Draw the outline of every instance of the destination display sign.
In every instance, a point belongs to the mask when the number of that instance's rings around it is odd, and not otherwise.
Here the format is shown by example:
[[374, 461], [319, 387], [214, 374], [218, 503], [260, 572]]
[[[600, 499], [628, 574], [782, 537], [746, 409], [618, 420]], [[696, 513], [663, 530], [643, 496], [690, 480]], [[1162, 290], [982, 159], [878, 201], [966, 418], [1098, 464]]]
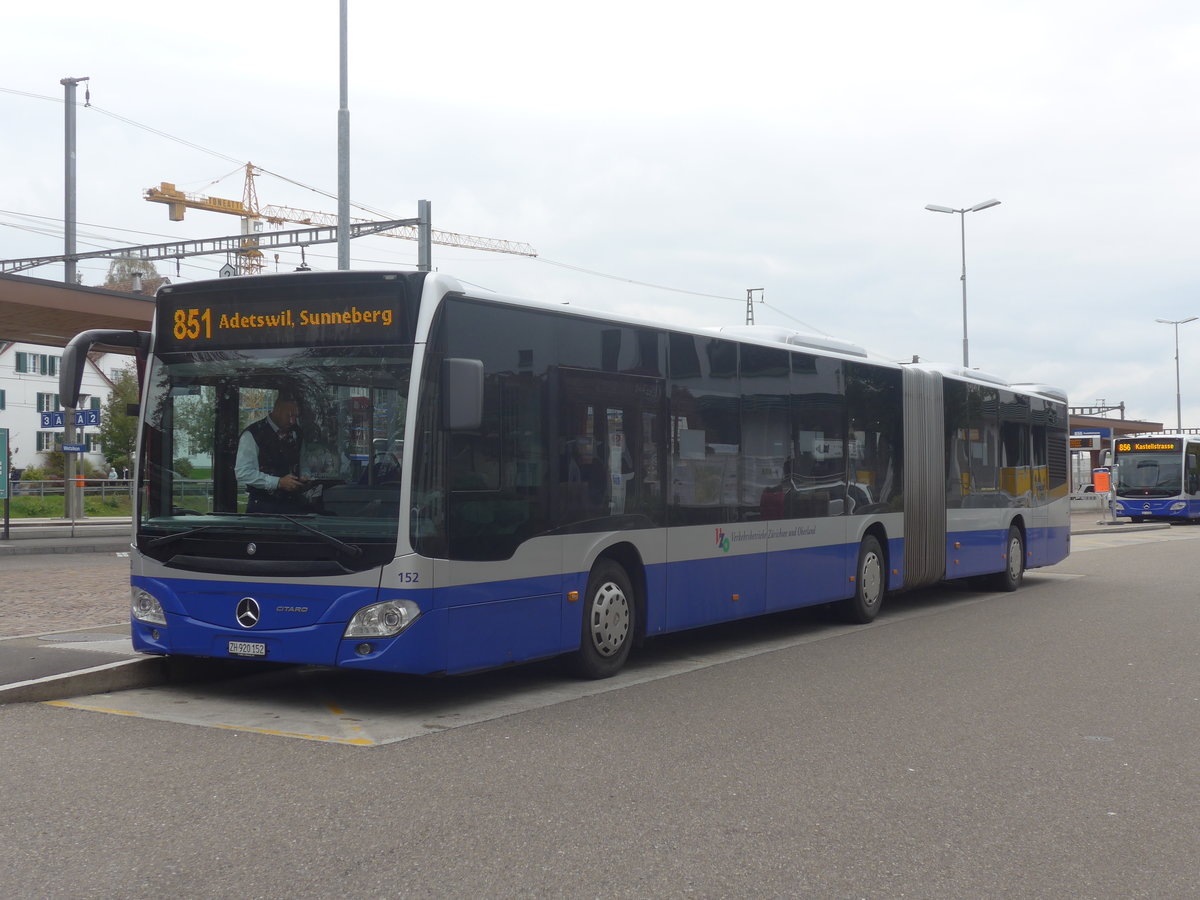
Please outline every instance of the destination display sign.
[[1158, 438], [1154, 439], [1136, 439], [1118, 440], [1117, 449], [1118, 454], [1135, 453], [1175, 453], [1181, 450], [1180, 443], [1174, 440]]
[[220, 281], [217, 287], [165, 289], [157, 294], [155, 343], [159, 352], [280, 347], [348, 346], [411, 342], [415, 310], [408, 298], [405, 280], [367, 284], [307, 285], [281, 292], [265, 280], [259, 289], [252, 280]]

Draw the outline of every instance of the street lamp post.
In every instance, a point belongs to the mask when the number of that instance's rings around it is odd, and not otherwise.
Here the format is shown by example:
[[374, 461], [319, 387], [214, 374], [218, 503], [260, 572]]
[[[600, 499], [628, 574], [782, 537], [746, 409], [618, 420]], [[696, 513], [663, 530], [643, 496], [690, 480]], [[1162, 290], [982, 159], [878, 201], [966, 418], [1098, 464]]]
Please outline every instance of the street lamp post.
[[1175, 360], [1177, 415], [1177, 430], [1182, 432], [1181, 407], [1180, 373], [1179, 360], [1179, 326], [1198, 319], [1195, 315], [1181, 320], [1175, 320], [1155, 319], [1157, 323], [1169, 324], [1174, 327], [1175, 347]]
[[944, 213], [956, 213], [960, 215], [962, 256], [962, 272], [961, 276], [962, 288], [963, 330], [963, 368], [969, 368], [967, 313], [966, 270], [965, 259], [965, 213], [983, 210], [1000, 204], [999, 199], [991, 199], [967, 208], [958, 209], [932, 204], [926, 205], [925, 209], [932, 211]]

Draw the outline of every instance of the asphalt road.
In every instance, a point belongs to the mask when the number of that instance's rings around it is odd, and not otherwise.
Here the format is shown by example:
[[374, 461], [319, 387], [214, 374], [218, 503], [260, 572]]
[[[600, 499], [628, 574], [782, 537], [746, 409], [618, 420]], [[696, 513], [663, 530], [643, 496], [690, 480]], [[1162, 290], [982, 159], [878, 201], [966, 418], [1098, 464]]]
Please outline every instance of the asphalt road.
[[[1200, 648], [1200, 592], [1190, 571], [1200, 535], [1172, 531], [1078, 539], [1070, 561], [1030, 575], [1022, 591], [1005, 595], [938, 589], [895, 599], [894, 614], [859, 630], [829, 629], [816, 613], [780, 617], [755, 625], [812, 637], [794, 646], [367, 749], [32, 704], [0, 706], [1, 865], [5, 895], [17, 897], [524, 897], [791, 896], [833, 898], [1180, 898], [1200, 895]], [[393, 691], [477, 691], [503, 674], [445, 682], [387, 681]], [[643, 656], [674, 655], [726, 639], [710, 630], [649, 645]]]

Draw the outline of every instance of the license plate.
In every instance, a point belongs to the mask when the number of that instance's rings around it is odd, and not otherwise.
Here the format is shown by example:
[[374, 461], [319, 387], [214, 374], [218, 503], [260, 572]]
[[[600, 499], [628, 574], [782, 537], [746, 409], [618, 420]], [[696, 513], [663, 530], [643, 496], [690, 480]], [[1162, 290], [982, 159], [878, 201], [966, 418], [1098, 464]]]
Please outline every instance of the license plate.
[[233, 656], [256, 657], [265, 657], [267, 654], [267, 648], [265, 643], [257, 642], [233, 641], [228, 641], [228, 653]]

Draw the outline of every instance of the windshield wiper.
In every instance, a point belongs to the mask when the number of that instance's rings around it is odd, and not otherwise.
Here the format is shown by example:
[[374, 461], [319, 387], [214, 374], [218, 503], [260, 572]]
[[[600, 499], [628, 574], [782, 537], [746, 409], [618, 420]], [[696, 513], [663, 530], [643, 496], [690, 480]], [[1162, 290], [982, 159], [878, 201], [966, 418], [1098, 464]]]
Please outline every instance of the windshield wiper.
[[218, 526], [212, 524], [207, 524], [179, 532], [160, 536], [146, 541], [143, 546], [148, 549], [176, 542], [197, 533], [211, 529]]
[[[364, 553], [361, 547], [349, 544], [301, 520], [301, 515], [278, 513], [244, 513], [245, 516], [282, 518], [314, 534], [327, 543], [344, 552], [352, 558], [360, 557]], [[306, 517], [315, 518], [315, 514], [305, 514]]]

